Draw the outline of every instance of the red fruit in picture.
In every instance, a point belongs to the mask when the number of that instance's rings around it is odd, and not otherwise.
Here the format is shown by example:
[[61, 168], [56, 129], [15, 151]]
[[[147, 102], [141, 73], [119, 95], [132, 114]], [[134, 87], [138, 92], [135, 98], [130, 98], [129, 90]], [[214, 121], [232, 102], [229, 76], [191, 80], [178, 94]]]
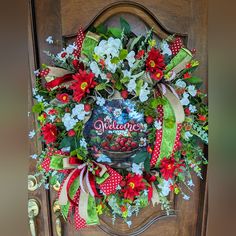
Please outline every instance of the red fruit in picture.
[[104, 149], [109, 150], [109, 147], [107, 146], [105, 146]]
[[127, 90], [123, 90], [122, 92], [121, 90], [121, 96], [125, 99], [127, 99], [128, 95], [128, 91]]
[[108, 146], [108, 142], [103, 142], [102, 141], [101, 146], [104, 147]]
[[87, 112], [89, 112], [91, 109], [91, 105], [89, 104], [85, 104], [84, 106], [84, 110]]
[[114, 146], [110, 146], [112, 147], [110, 148], [112, 151], [116, 151], [116, 146], [112, 145]]
[[148, 124], [152, 124], [154, 120], [152, 116], [147, 116], [145, 119], [146, 123]]
[[133, 148], [129, 147], [128, 146], [127, 151], [131, 151], [132, 149]]
[[120, 140], [122, 141], [119, 141], [120, 146], [122, 146], [123, 147], [125, 143], [124, 140]]
[[114, 135], [110, 134], [108, 136], [107, 134], [107, 139], [110, 140], [114, 137], [112, 136]]
[[127, 148], [126, 147], [122, 147], [121, 150], [122, 151], [127, 151]]
[[138, 147], [138, 144], [136, 142], [132, 142], [131, 145], [132, 148], [134, 148]]
[[125, 143], [129, 140], [128, 139], [124, 137], [123, 139]]
[[68, 136], [70, 136], [71, 137], [76, 135], [76, 132], [73, 130], [69, 130], [68, 132]]

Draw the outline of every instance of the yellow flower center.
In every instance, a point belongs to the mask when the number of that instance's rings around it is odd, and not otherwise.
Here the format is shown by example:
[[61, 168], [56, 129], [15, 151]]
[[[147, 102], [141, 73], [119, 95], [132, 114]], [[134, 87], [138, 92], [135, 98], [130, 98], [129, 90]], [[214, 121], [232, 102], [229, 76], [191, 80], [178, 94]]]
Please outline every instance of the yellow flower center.
[[62, 99], [64, 101], [68, 100], [67, 99], [67, 96], [63, 96]]
[[160, 78], [161, 74], [162, 73], [157, 73], [156, 76], [158, 78]]
[[155, 67], [155, 62], [152, 60], [151, 59], [149, 63], [151, 67]]
[[135, 186], [136, 185], [132, 182], [130, 182], [129, 185], [133, 190]]
[[168, 171], [169, 170], [173, 167], [172, 166], [170, 163], [167, 167]]
[[84, 90], [85, 90], [88, 85], [88, 83], [87, 82], [83, 82], [81, 85], [81, 89]]

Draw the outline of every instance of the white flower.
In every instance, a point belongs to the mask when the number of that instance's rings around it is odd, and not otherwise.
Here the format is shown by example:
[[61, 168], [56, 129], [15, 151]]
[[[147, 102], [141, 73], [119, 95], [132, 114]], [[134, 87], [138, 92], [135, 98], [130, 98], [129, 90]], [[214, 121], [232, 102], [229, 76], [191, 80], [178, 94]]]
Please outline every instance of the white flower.
[[74, 51], [75, 49], [76, 51], [77, 47], [75, 43], [68, 45], [65, 50], [68, 54], [72, 54]]
[[30, 131], [28, 135], [31, 140], [35, 135], [36, 134], [35, 130], [31, 130], [33, 131]]
[[178, 79], [175, 84], [177, 84], [175, 85], [181, 88], [185, 88], [186, 86], [186, 84], [183, 80], [179, 79]]
[[141, 130], [139, 131], [143, 132], [146, 132], [147, 130], [147, 124], [146, 123], [141, 125]]
[[139, 98], [141, 102], [143, 102], [147, 100], [148, 100], [148, 96], [146, 95], [150, 94], [150, 91], [148, 89], [148, 85], [145, 81], [145, 83], [141, 89], [140, 91]]
[[131, 171], [136, 174], [138, 175], [142, 175], [143, 171], [142, 173], [142, 163], [138, 164], [134, 163], [132, 165], [132, 170]]
[[190, 198], [188, 195], [184, 194], [183, 195], [183, 199], [185, 200], [189, 200]]
[[189, 107], [190, 112], [193, 113], [197, 111], [196, 106], [190, 104]]
[[172, 55], [172, 51], [171, 51], [167, 42], [163, 40], [161, 44], [161, 49], [163, 53], [163, 54], [167, 54], [168, 56]]
[[129, 117], [132, 119], [137, 118], [141, 115], [139, 113], [134, 110], [133, 109], [130, 113], [129, 111]]
[[116, 117], [118, 117], [122, 114], [122, 110], [117, 108], [113, 111], [113, 115]]
[[52, 36], [48, 36], [46, 39], [46, 42], [49, 44], [53, 44], [53, 41]]
[[84, 104], [79, 104], [75, 106], [72, 110], [72, 115], [73, 117], [77, 116], [77, 119], [82, 121], [83, 119], [84, 121], [85, 116], [90, 113], [88, 111], [87, 113], [84, 109]]
[[187, 89], [188, 89], [189, 94], [194, 97], [195, 95], [196, 97], [197, 92], [194, 85], [189, 85]]
[[34, 154], [29, 156], [33, 159], [37, 159], [38, 155], [36, 154]]
[[102, 97], [97, 97], [97, 99], [96, 104], [100, 106], [103, 106], [105, 103], [105, 99]]
[[130, 51], [127, 56], [126, 58], [131, 69], [134, 65], [135, 59], [135, 52], [134, 51]]
[[43, 96], [37, 95], [36, 94], [35, 99], [39, 102], [43, 102], [44, 100]]
[[99, 135], [99, 136], [103, 134], [104, 133], [100, 130], [96, 130], [97, 135]]
[[162, 124], [161, 121], [155, 121], [154, 123], [154, 127], [158, 130], [160, 130], [162, 128]]
[[181, 100], [181, 104], [186, 106], [190, 103], [189, 98], [188, 100], [189, 94], [185, 92], [184, 91], [183, 98]]
[[69, 145], [68, 147], [64, 147], [60, 150], [63, 152], [70, 152], [70, 148], [71, 149]]
[[191, 138], [193, 135], [188, 131], [186, 131], [185, 134], [185, 138], [188, 142], [189, 138]]
[[192, 180], [189, 180], [187, 183], [188, 186], [191, 187], [195, 186]]
[[136, 87], [136, 79], [134, 78], [132, 79], [131, 79], [127, 85], [128, 92], [130, 92], [135, 91]]
[[172, 184], [172, 180], [170, 178], [167, 182], [167, 180], [163, 180], [158, 186], [159, 187], [161, 191], [161, 195], [166, 196], [168, 196], [170, 192], [170, 185]]
[[122, 70], [123, 75], [124, 77], [128, 77], [131, 78], [131, 72], [127, 70]]
[[45, 184], [44, 185], [45, 189], [49, 189], [49, 183]]
[[78, 120], [73, 118], [74, 117], [71, 117], [70, 113], [65, 113], [65, 114], [62, 119], [62, 121], [64, 125], [65, 126], [67, 131], [71, 130], [72, 129], [73, 129], [76, 124]]
[[102, 154], [98, 157], [97, 162], [104, 162], [111, 163], [111, 159], [105, 155], [103, 154]]
[[38, 91], [38, 89], [37, 88], [33, 88], [32, 91], [32, 93], [35, 97]]
[[105, 122], [111, 123], [112, 122], [112, 118], [111, 117], [107, 115], [104, 119]]
[[117, 185], [116, 190], [121, 190], [121, 186], [119, 185]]
[[142, 137], [141, 136], [139, 146], [142, 147], [142, 146], [146, 146], [147, 139]]
[[128, 221], [126, 222], [129, 228], [131, 227], [132, 223], [132, 221]]
[[38, 76], [40, 73], [39, 69], [37, 70], [35, 70], [34, 73], [35, 76]]
[[87, 143], [83, 137], [80, 141], [80, 146], [86, 148], [87, 148]]
[[143, 192], [144, 197], [145, 196], [148, 196], [148, 192], [149, 192], [146, 188]]
[[51, 122], [55, 122], [54, 121], [56, 117], [55, 115], [49, 115], [49, 117], [48, 117]]
[[100, 75], [101, 71], [98, 65], [95, 61], [94, 61], [90, 63], [90, 68], [91, 70], [95, 75], [97, 77]]
[[56, 55], [56, 58], [59, 59], [59, 60], [64, 62], [68, 57], [69, 56], [67, 52], [66, 53], [65, 49], [64, 49]]

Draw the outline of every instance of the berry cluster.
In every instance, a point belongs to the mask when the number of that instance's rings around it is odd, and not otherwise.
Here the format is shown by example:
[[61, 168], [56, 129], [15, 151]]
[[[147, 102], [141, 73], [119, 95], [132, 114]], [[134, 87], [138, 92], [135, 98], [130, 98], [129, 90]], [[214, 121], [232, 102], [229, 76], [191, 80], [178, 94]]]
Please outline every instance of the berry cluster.
[[115, 136], [112, 134], [108, 134], [105, 141], [101, 143], [102, 148], [103, 148], [110, 151], [115, 151], [120, 152], [120, 151], [124, 152], [127, 151], [131, 151], [135, 149], [139, 146], [137, 142], [133, 140], [132, 141], [132, 137], [124, 137], [123, 135]]

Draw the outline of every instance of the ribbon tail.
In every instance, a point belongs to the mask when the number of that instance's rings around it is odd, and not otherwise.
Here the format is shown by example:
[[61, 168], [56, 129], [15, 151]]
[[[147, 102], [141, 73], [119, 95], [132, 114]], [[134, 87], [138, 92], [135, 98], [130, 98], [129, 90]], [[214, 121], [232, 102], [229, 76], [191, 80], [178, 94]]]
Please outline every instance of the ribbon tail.
[[155, 185], [152, 183], [153, 191], [153, 195], [151, 199], [153, 205], [154, 207], [156, 203], [158, 205], [160, 202], [158, 193]]

